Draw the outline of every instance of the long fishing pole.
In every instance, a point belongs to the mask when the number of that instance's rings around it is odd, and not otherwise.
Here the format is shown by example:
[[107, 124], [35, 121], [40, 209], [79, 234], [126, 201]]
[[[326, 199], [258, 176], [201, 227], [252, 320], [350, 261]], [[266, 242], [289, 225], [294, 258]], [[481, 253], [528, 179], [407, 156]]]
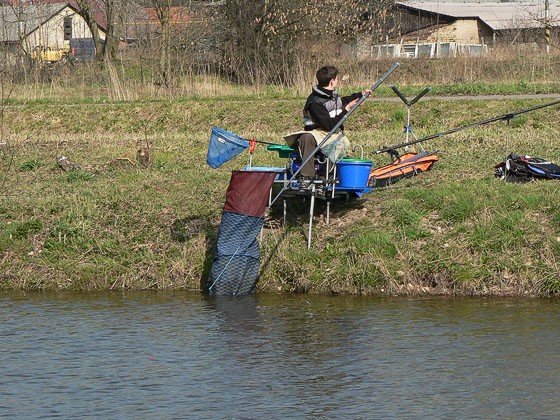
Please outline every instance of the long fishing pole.
[[277, 143], [264, 141], [260, 140], [252, 139], [247, 139], [239, 137], [240, 138], [250, 143], [254, 141], [254, 142], [267, 145], [274, 145], [279, 146], [282, 144]]
[[[257, 143], [269, 145], [274, 145], [279, 146], [282, 144], [272, 142], [268, 142], [259, 140], [254, 140]], [[252, 140], [248, 140], [251, 141], [252, 141]]]
[[377, 154], [386, 152], [390, 152], [394, 150], [415, 144], [461, 131], [497, 121], [504, 120], [508, 121], [512, 120], [515, 116], [540, 109], [555, 105], [560, 104], [560, 100], [552, 102], [517, 111], [481, 121], [473, 123], [442, 132], [426, 136], [416, 140], [395, 145], [389, 147], [385, 147], [372, 153]]
[[[274, 199], [270, 202], [269, 206], [270, 208], [288, 187], [292, 180], [294, 180], [303, 168], [314, 156], [326, 142], [340, 127], [349, 116], [372, 94], [366, 91], [358, 101], [355, 106], [350, 109], [336, 124], [327, 134], [307, 158], [303, 161], [301, 165], [277, 194]], [[375, 91], [400, 65], [400, 62], [395, 62], [392, 67], [377, 80], [371, 88], [371, 92]]]

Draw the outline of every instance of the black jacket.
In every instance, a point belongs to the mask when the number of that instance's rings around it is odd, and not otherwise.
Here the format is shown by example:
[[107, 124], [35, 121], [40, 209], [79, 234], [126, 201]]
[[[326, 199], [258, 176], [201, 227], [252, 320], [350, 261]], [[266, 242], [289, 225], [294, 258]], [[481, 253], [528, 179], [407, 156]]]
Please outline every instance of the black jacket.
[[[322, 129], [329, 132], [347, 113], [345, 109], [346, 105], [352, 101], [361, 97], [362, 93], [358, 92], [348, 96], [340, 97], [337, 90], [332, 91], [315, 85], [305, 104], [303, 112], [304, 122], [304, 129], [309, 131], [315, 129]], [[343, 129], [342, 125], [340, 128]]]

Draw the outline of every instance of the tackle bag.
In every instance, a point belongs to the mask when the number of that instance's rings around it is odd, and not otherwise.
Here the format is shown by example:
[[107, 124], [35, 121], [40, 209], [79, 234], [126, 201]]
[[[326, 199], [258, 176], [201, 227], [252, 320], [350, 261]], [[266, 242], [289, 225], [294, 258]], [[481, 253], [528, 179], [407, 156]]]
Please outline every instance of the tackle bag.
[[495, 176], [506, 182], [512, 182], [523, 183], [532, 181], [536, 179], [560, 179], [560, 166], [557, 165], [545, 159], [521, 155], [509, 154], [506, 159], [495, 166]]
[[378, 188], [390, 185], [404, 178], [409, 178], [415, 176], [419, 173], [429, 170], [438, 159], [436, 152], [429, 152], [425, 151], [418, 153], [409, 153], [405, 154], [391, 163], [377, 168], [371, 171], [368, 181], [368, 187], [373, 188]]

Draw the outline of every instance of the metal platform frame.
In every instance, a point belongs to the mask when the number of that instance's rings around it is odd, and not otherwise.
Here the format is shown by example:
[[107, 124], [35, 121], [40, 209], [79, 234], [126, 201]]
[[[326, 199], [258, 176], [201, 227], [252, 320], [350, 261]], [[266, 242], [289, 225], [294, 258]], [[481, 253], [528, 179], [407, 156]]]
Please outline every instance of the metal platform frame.
[[[311, 189], [307, 190], [299, 190], [299, 179], [291, 180], [287, 178], [287, 170], [284, 174], [284, 179], [279, 179], [274, 181], [273, 188], [274, 184], [282, 186], [284, 190], [281, 195], [282, 201], [282, 222], [285, 227], [287, 219], [287, 199], [297, 197], [306, 198], [310, 198], [308, 233], [307, 244], [307, 248], [310, 249], [311, 245], [314, 212], [315, 208], [315, 199], [326, 200], [326, 224], [330, 225], [330, 206], [332, 201], [337, 197], [341, 197], [348, 200], [352, 194], [359, 194], [371, 192], [371, 188], [356, 188], [340, 187], [331, 181], [331, 183], [320, 180], [314, 181], [311, 185]], [[321, 195], [317, 194], [317, 187], [322, 184], [325, 189], [325, 195]], [[271, 202], [273, 189], [271, 189], [269, 201], [269, 207]], [[291, 182], [294, 187], [292, 188], [288, 187]]]
[[[300, 190], [300, 179], [298, 176], [300, 169], [295, 169], [293, 155], [289, 154], [288, 161], [286, 166], [275, 171], [278, 175], [271, 188], [269, 196], [268, 209], [271, 207], [273, 200], [273, 194], [274, 186], [280, 187], [281, 193], [283, 212], [282, 223], [285, 227], [287, 220], [287, 199], [297, 197], [306, 198], [310, 198], [307, 248], [310, 249], [311, 243], [314, 211], [315, 209], [315, 199], [318, 198], [326, 201], [326, 224], [330, 225], [330, 203], [337, 197], [345, 197], [347, 201], [351, 194], [360, 195], [371, 191], [369, 187], [359, 188], [351, 188], [337, 185], [336, 181], [337, 177], [337, 166], [330, 168], [331, 163], [328, 158], [323, 157], [324, 161], [316, 155], [314, 157], [314, 163], [325, 165], [325, 173], [328, 174], [332, 173], [332, 177], [324, 180], [314, 180], [311, 184], [310, 189]], [[360, 148], [361, 153], [361, 159], [363, 159], [363, 147], [358, 145], [352, 149]], [[318, 194], [319, 185], [323, 188], [324, 194]], [[296, 155], [298, 150], [291, 149]], [[249, 169], [253, 162], [249, 161]], [[296, 175], [295, 179], [290, 178]]]

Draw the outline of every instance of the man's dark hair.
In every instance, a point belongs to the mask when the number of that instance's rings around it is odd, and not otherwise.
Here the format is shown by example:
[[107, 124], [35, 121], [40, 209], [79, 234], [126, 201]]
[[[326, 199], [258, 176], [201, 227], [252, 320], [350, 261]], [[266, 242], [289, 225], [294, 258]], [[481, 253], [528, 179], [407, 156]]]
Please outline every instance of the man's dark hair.
[[318, 83], [318, 87], [324, 87], [328, 86], [331, 80], [336, 78], [339, 73], [339, 71], [336, 67], [332, 66], [323, 66], [317, 71], [316, 76]]

